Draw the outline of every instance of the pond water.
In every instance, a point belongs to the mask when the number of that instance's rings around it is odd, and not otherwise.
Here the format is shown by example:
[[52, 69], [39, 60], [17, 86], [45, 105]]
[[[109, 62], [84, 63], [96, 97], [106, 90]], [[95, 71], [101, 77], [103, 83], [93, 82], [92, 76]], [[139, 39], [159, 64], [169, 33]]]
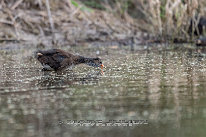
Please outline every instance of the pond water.
[[0, 49], [0, 137], [9, 136], [21, 137], [24, 136], [30, 137], [37, 136], [57, 137], [55, 136], [76, 137], [99, 136], [97, 137], [114, 136], [126, 137], [137, 136], [149, 136], [158, 137], [162, 136], [167, 137], [182, 136], [192, 137], [196, 136], [201, 137], [206, 137], [206, 55], [205, 49], [188, 46], [176, 45], [178, 46], [153, 46], [149, 47], [143, 46], [136, 48], [131, 51], [129, 47], [121, 47], [115, 46], [105, 47], [61, 48], [63, 49], [86, 56], [98, 56], [102, 59], [105, 66], [103, 75], [101, 70], [84, 65], [77, 66], [71, 70], [67, 70], [60, 73], [40, 71], [42, 67], [39, 63], [33, 56], [34, 48], [23, 48], [12, 50], [4, 48]]

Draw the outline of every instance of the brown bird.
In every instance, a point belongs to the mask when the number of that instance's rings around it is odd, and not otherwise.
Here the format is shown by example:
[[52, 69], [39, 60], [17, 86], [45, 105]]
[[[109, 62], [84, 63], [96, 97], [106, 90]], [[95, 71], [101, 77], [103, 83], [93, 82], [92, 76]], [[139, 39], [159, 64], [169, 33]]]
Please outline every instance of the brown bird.
[[51, 50], [42, 51], [40, 50], [35, 53], [35, 56], [37, 59], [42, 65], [44, 67], [43, 70], [53, 70], [57, 71], [60, 70], [76, 65], [83, 63], [88, 65], [91, 66], [96, 67], [100, 67], [102, 70], [104, 66], [102, 63], [101, 59], [99, 58], [88, 58], [81, 56], [72, 54], [59, 49], [49, 49]]

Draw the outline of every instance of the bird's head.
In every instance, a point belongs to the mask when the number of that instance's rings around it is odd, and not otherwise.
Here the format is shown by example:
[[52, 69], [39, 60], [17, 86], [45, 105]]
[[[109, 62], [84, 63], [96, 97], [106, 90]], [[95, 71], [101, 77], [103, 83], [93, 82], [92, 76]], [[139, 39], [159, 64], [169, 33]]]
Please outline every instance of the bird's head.
[[104, 66], [102, 63], [101, 59], [99, 58], [93, 58], [89, 59], [86, 63], [87, 65], [95, 67], [100, 67], [102, 70]]

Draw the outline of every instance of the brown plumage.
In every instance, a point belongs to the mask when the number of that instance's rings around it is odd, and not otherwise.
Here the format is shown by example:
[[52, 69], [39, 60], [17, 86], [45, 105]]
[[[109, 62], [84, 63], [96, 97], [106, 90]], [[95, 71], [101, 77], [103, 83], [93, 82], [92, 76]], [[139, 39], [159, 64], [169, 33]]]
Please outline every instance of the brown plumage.
[[100, 58], [88, 58], [81, 56], [72, 54], [59, 49], [49, 49], [51, 50], [41, 51], [40, 50], [35, 53], [35, 55], [37, 59], [42, 65], [44, 67], [43, 70], [55, 70], [55, 71], [64, 69], [71, 66], [76, 65], [83, 63], [88, 65], [91, 66], [95, 67], [99, 67], [103, 68], [103, 66], [102, 62]]

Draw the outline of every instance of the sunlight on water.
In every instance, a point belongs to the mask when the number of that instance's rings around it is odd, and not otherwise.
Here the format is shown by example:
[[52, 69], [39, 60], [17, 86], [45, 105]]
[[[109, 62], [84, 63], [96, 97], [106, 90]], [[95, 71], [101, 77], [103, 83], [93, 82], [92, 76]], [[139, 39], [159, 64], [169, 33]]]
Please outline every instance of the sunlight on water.
[[[206, 85], [206, 61], [204, 49], [189, 49], [185, 48], [176, 50], [166, 49], [129, 51], [128, 49], [113, 49], [107, 48], [103, 49], [96, 49], [90, 48], [80, 49], [76, 48], [74, 52], [87, 56], [95, 55], [98, 50], [105, 66], [103, 75], [100, 69], [94, 68], [84, 65], [80, 65], [70, 70], [59, 73], [41, 71], [42, 66], [31, 56], [35, 49], [27, 51], [22, 50], [16, 51], [1, 51], [0, 60], [0, 136], [85, 136], [85, 134], [100, 136], [106, 136], [103, 133], [107, 132], [114, 136], [133, 136], [135, 135], [144, 136], [206, 136], [206, 95], [205, 91]], [[114, 120], [148, 120], [147, 124], [130, 127], [76, 127], [66, 124], [59, 124], [59, 121], [66, 121], [68, 120], [101, 120], [105, 121]]]

